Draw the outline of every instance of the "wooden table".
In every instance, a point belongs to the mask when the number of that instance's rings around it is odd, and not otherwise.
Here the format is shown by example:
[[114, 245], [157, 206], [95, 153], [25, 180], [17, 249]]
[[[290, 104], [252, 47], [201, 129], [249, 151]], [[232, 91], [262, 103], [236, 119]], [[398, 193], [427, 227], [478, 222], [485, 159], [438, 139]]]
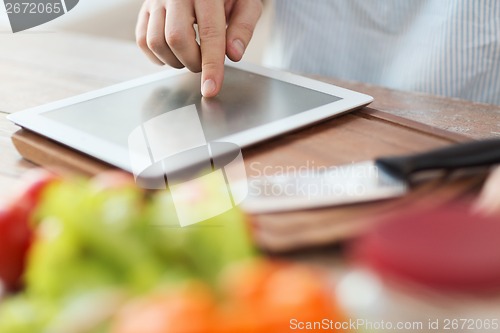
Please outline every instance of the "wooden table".
[[[381, 155], [409, 153], [442, 146], [453, 142], [491, 137], [500, 137], [500, 107], [415, 93], [403, 92], [362, 84], [329, 80], [339, 85], [372, 95], [376, 101], [368, 107], [348, 115], [267, 142], [244, 151], [247, 167], [259, 162], [260, 167], [293, 165], [302, 166], [312, 161], [318, 166], [346, 163], [368, 159]], [[5, 119], [5, 114], [99, 88], [160, 70], [160, 68], [149, 64], [132, 43], [86, 36], [57, 33], [27, 33], [23, 34], [0, 34], [0, 172], [0, 198], [7, 197], [18, 184], [20, 176], [35, 165], [23, 159], [15, 149], [10, 137], [19, 129]], [[320, 244], [332, 242], [332, 233], [340, 237], [351, 232], [353, 226], [363, 225], [351, 223], [330, 223], [334, 219], [351, 221], [361, 209], [357, 208], [300, 212], [282, 216], [268, 215], [259, 217], [257, 223], [267, 223], [279, 233], [282, 228], [286, 234], [289, 221], [295, 222], [296, 228], [309, 228], [299, 234], [312, 234]], [[341, 259], [334, 248], [299, 252], [287, 257], [296, 260], [342, 270]], [[406, 202], [430, 193], [436, 198], [444, 198], [456, 195], [457, 186], [452, 191], [431, 185], [419, 188]], [[366, 214], [377, 213], [384, 204], [375, 203], [362, 206]], [[464, 190], [477, 189], [479, 182], [467, 180], [457, 187]], [[424, 307], [416, 311], [414, 302], [410, 300], [412, 313], [431, 314], [434, 308]], [[286, 249], [288, 245], [279, 240], [266, 239], [280, 249]], [[314, 226], [320, 226], [326, 223], [327, 229], [320, 235], [314, 235]], [[500, 306], [500, 300], [483, 308], [495, 312]], [[391, 204], [395, 207], [406, 201], [399, 201]]]

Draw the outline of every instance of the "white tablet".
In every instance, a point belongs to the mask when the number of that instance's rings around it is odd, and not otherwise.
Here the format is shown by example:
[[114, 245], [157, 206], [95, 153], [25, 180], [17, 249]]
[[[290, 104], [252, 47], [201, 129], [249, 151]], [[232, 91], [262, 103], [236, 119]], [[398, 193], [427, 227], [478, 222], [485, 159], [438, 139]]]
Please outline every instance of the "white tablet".
[[169, 70], [92, 92], [12, 114], [7, 118], [22, 127], [127, 171], [132, 171], [129, 143], [132, 134], [150, 120], [187, 107], [196, 108], [198, 121], [185, 117], [170, 117], [165, 128], [156, 126], [156, 131], [181, 134], [171, 135], [164, 142], [167, 147], [170, 140], [178, 140], [181, 146], [197, 141], [218, 142], [230, 142], [242, 148], [282, 134], [344, 113], [369, 104], [374, 99], [370, 96], [304, 77], [248, 64], [227, 63], [224, 83], [219, 96], [210, 99], [202, 98], [200, 91], [200, 74], [194, 74], [184, 70]]

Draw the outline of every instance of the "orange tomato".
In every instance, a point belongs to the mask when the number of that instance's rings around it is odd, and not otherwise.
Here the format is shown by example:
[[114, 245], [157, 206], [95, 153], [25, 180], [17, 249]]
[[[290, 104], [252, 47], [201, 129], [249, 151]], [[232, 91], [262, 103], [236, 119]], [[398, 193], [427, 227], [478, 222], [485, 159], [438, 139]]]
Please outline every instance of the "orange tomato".
[[290, 320], [295, 319], [299, 321], [320, 321], [324, 319], [335, 319], [340, 317], [339, 311], [333, 302], [333, 295], [327, 285], [327, 281], [322, 274], [300, 265], [259, 260], [240, 264], [231, 267], [224, 277], [225, 304], [218, 313], [217, 332], [238, 332], [247, 333], [254, 332], [265, 333], [290, 332]]

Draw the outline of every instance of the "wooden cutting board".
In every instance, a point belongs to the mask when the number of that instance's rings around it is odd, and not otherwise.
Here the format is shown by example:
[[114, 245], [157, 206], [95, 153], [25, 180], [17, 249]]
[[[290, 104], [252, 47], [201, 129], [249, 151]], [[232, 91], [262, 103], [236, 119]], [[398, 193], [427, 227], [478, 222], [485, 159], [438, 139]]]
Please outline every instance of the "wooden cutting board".
[[[291, 167], [299, 168], [329, 166], [346, 164], [384, 156], [413, 153], [441, 147], [456, 142], [470, 140], [465, 137], [383, 112], [368, 108], [360, 110], [266, 142], [244, 150], [244, 157], [249, 179], [264, 173], [276, 173]], [[484, 178], [476, 176], [463, 176], [461, 177], [446, 177], [417, 186], [405, 197], [394, 200], [313, 210], [251, 216], [252, 228], [257, 243], [264, 249], [273, 252], [282, 252], [307, 247], [330, 244], [358, 234], [384, 216], [407, 205], [439, 205], [477, 190]], [[23, 157], [37, 164], [59, 172], [92, 176], [113, 167], [27, 130], [20, 130], [12, 136], [13, 143]]]
[[[280, 166], [293, 166], [298, 168], [314, 161], [315, 166], [324, 166], [340, 165], [372, 159], [380, 156], [399, 155], [424, 151], [467, 140], [462, 136], [420, 124], [416, 126], [404, 119], [367, 108], [359, 111], [291, 135], [268, 144], [265, 149], [259, 147], [249, 150], [245, 156], [247, 168], [251, 170], [250, 175], [264, 173], [267, 168], [278, 166], [275, 170], [279, 171]], [[431, 206], [444, 204], [452, 200], [477, 192], [484, 180], [484, 175], [457, 175], [447, 175], [429, 182], [423, 182], [415, 187], [404, 197], [392, 200], [302, 211], [251, 216], [255, 239], [261, 247], [272, 252], [282, 252], [314, 246], [328, 245], [357, 235], [389, 215], [411, 205]]]

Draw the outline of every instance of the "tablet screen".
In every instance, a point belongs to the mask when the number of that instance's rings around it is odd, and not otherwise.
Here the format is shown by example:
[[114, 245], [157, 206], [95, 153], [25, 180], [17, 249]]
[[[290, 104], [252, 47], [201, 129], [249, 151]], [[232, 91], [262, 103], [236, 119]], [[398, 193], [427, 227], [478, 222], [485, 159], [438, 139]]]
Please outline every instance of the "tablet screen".
[[211, 141], [287, 117], [340, 100], [341, 98], [278, 80], [230, 67], [226, 67], [224, 84], [219, 95], [211, 99], [202, 98], [200, 91], [200, 74], [188, 73], [167, 78], [86, 101], [43, 113], [41, 115], [99, 138], [127, 148], [128, 136], [133, 130], [148, 120], [167, 112], [195, 104], [207, 140]]

